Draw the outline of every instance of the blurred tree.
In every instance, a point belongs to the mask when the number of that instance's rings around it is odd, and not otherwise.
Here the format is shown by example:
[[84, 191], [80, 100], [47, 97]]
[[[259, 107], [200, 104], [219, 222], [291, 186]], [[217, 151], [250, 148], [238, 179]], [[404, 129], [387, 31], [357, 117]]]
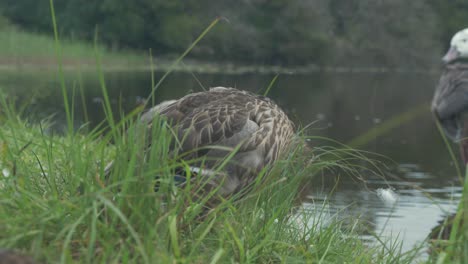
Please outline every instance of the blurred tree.
[[[223, 23], [219, 23], [193, 51], [190, 56], [200, 59], [237, 61], [260, 64], [328, 64], [333, 63], [341, 65], [401, 65], [410, 66], [433, 63], [439, 52], [453, 33], [468, 24], [468, 3], [463, 0], [446, 1], [442, 0], [398, 0], [386, 1], [364, 0], [216, 0], [87, 0], [54, 0], [61, 37], [93, 40], [97, 28], [99, 40], [115, 49], [127, 48], [145, 50], [151, 48], [156, 56], [182, 52], [212, 20], [223, 16]], [[51, 32], [51, 21], [48, 1], [26, 0], [2, 0], [0, 4], [0, 12], [14, 23], [28, 30]]]
[[308, 1], [295, 0], [297, 1], [279, 0], [268, 1], [260, 0], [244, 0], [235, 2], [235, 6], [226, 2], [217, 8], [223, 8], [219, 13], [229, 21], [220, 26], [210, 35], [205, 43], [209, 43], [210, 47], [205, 47], [205, 50], [216, 56], [220, 54], [222, 58], [237, 61], [247, 61], [259, 64], [265, 63], [274, 64], [319, 64], [323, 63], [329, 51], [328, 38], [329, 19], [327, 5], [328, 0]]
[[427, 0], [431, 5], [438, 16], [439, 16], [438, 23], [441, 33], [440, 40], [444, 46], [444, 50], [447, 46], [452, 36], [458, 31], [464, 28], [468, 27], [468, 2], [464, 0], [452, 0], [448, 1], [444, 0]]
[[330, 8], [335, 17], [333, 33], [335, 37], [336, 53], [335, 61], [348, 65], [359, 64], [364, 66], [375, 65], [387, 65], [406, 68], [431, 64], [438, 62], [438, 51], [440, 44], [437, 40], [440, 34], [437, 25], [437, 16], [425, 0], [414, 0], [410, 1], [402, 0], [383, 1], [367, 0], [352, 0], [346, 1], [330, 0]]
[[[51, 24], [50, 13], [50, 9], [47, 3], [43, 1], [29, 0], [4, 0], [0, 2], [2, 13], [7, 17], [13, 22], [20, 25], [33, 30], [49, 30]], [[61, 6], [60, 2], [57, 7]]]

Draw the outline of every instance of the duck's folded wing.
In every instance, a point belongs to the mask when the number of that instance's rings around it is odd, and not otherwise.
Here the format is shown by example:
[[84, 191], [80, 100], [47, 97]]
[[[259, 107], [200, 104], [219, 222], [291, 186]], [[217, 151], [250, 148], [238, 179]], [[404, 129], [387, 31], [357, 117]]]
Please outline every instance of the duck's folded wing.
[[201, 148], [215, 145], [219, 146], [235, 148], [237, 145], [249, 140], [252, 134], [259, 128], [252, 120], [249, 120], [249, 113], [238, 109], [235, 105], [229, 104], [221, 105], [217, 104], [213, 104], [208, 107], [201, 107], [189, 112], [181, 119], [177, 121], [174, 127], [177, 132], [178, 138], [182, 144], [184, 151], [188, 151]]
[[447, 119], [468, 109], [468, 70], [459, 70], [449, 69], [442, 75], [437, 86], [432, 105], [433, 110], [441, 120]]
[[235, 148], [239, 145], [251, 140], [252, 134], [258, 130], [259, 126], [250, 118], [252, 106], [243, 102], [236, 100], [237, 96], [219, 96], [216, 94], [205, 94], [201, 95], [194, 94], [175, 101], [158, 110], [159, 114], [167, 119], [168, 123], [177, 136], [177, 139], [182, 152], [186, 152], [196, 150], [199, 155], [207, 154], [209, 147], [218, 146]]

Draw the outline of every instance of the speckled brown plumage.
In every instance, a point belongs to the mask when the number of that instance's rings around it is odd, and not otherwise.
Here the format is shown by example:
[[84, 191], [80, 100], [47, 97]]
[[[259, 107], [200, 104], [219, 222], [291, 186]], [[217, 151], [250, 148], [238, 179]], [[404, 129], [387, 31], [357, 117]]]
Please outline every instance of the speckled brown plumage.
[[229, 195], [242, 189], [250, 183], [261, 170], [274, 162], [288, 151], [295, 138], [294, 125], [283, 111], [269, 98], [233, 88], [216, 87], [204, 92], [190, 94], [177, 100], [168, 101], [152, 108], [142, 116], [141, 120], [150, 126], [155, 115], [159, 114], [167, 119], [167, 122], [175, 132], [180, 143], [178, 153], [192, 153], [185, 158], [194, 158], [207, 157], [203, 164], [209, 169], [216, 167], [222, 159], [231, 153], [229, 150], [217, 148], [215, 146], [227, 147], [232, 150], [239, 149], [220, 174], [209, 182], [214, 186], [220, 185], [219, 194], [224, 195]]

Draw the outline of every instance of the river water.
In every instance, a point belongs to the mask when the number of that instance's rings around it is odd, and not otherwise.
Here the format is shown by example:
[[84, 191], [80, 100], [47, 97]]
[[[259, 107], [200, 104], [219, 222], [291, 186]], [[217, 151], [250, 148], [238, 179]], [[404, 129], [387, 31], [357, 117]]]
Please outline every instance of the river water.
[[[375, 233], [388, 238], [392, 237], [402, 241], [404, 250], [410, 249], [422, 241], [445, 213], [454, 211], [461, 196], [461, 186], [454, 165], [430, 114], [429, 105], [438, 76], [434, 73], [394, 71], [378, 72], [345, 70], [296, 74], [279, 74], [268, 95], [285, 109], [295, 122], [307, 127], [306, 135], [322, 136], [346, 143], [373, 130], [380, 131], [375, 137], [371, 135], [360, 142], [359, 149], [383, 155], [379, 159], [384, 161], [385, 166], [381, 167], [380, 175], [364, 175], [362, 179], [338, 173], [327, 175], [325, 179], [310, 185], [302, 207], [312, 213], [317, 211], [326, 212], [327, 217], [351, 217], [364, 223], [363, 236], [371, 238], [370, 234]], [[20, 74], [10, 72], [0, 75], [0, 87], [10, 98], [27, 104], [23, 112], [36, 120], [50, 117], [55, 122], [54, 129], [61, 130], [64, 126], [63, 101], [58, 78], [50, 73], [25, 71]], [[253, 91], [265, 91], [276, 74], [226, 74], [172, 73], [156, 91], [155, 102], [179, 97], [191, 92], [215, 86], [228, 86]], [[102, 92], [97, 76], [89, 73], [74, 73], [65, 74], [69, 95], [75, 95], [75, 125], [77, 129], [87, 121], [93, 126], [104, 119], [101, 102]], [[149, 94], [152, 86], [151, 74], [146, 72], [106, 72], [105, 81], [116, 115], [130, 111]], [[392, 190], [395, 199], [381, 199], [378, 194], [382, 190], [386, 193]], [[401, 118], [416, 109], [424, 109], [410, 118]], [[327, 141], [311, 140], [312, 145], [324, 145]], [[163, 75], [159, 73], [155, 77], [156, 81]]]

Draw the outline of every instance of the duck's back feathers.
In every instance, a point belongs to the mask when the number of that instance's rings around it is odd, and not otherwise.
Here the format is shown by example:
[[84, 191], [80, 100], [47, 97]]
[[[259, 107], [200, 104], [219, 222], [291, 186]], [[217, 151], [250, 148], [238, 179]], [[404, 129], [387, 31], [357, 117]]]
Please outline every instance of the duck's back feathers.
[[142, 116], [142, 120], [152, 120], [152, 116], [157, 113], [167, 118], [172, 127], [176, 128], [180, 139], [184, 139], [183, 146], [183, 151], [189, 151], [206, 145], [220, 145], [230, 147], [235, 147], [242, 143], [241, 151], [251, 150], [262, 146], [269, 150], [273, 147], [279, 148], [275, 143], [281, 143], [294, 134], [294, 128], [293, 124], [286, 115], [273, 101], [268, 98], [232, 88], [217, 87], [205, 92], [190, 94], [178, 100], [163, 103], [163, 106], [159, 105], [152, 109], [146, 114]]
[[454, 63], [454, 64], [446, 64], [444, 70], [441, 76], [434, 95], [432, 103], [432, 109], [436, 116], [440, 121], [449, 137], [455, 140], [459, 140], [463, 128], [461, 122], [463, 121], [460, 116], [464, 111], [468, 110], [468, 63]]
[[150, 124], [156, 113], [166, 118], [167, 122], [176, 133], [178, 141], [181, 142], [179, 152], [191, 152], [193, 158], [207, 157], [206, 166], [215, 166], [217, 161], [230, 154], [229, 148], [238, 150], [225, 170], [232, 183], [225, 186], [225, 193], [230, 193], [243, 187], [251, 181], [260, 170], [274, 162], [289, 149], [294, 137], [294, 126], [287, 116], [273, 101], [266, 97], [232, 88], [217, 87], [204, 92], [190, 94], [178, 100], [168, 101], [154, 107], [142, 116], [142, 121]]
[[438, 83], [433, 101], [433, 107], [441, 118], [447, 117], [459, 112], [465, 108], [468, 101], [468, 63], [464, 64], [459, 63], [455, 64], [446, 65]]

